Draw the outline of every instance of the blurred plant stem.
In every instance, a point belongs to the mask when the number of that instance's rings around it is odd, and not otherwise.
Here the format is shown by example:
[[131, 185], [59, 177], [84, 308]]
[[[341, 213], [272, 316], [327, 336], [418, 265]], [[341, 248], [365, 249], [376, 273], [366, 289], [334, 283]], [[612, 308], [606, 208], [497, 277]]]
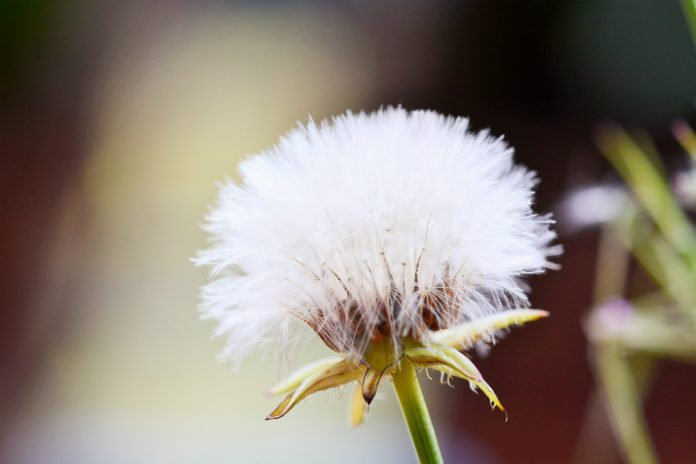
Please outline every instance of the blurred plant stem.
[[620, 439], [624, 456], [628, 462], [635, 464], [651, 464], [657, 462], [656, 456], [650, 439], [642, 409], [642, 396], [620, 342], [616, 341], [596, 344], [593, 349], [595, 367], [598, 373], [601, 387], [615, 433]]
[[683, 11], [691, 32], [694, 43], [696, 46], [696, 0], [681, 0]]
[[[599, 133], [597, 145], [626, 183], [634, 196], [622, 210], [602, 227], [599, 240], [593, 308], [585, 326], [589, 341], [598, 388], [601, 392], [614, 434], [620, 445], [625, 459], [632, 464], [650, 464], [658, 461], [643, 412], [643, 398], [655, 373], [655, 368], [661, 359], [696, 361], [696, 229], [678, 200], [693, 201], [693, 185], [671, 184], [658, 152], [648, 137], [632, 137], [617, 126], [605, 126]], [[658, 286], [656, 291], [629, 301], [626, 297], [630, 254]], [[676, 121], [672, 128], [675, 137], [692, 159], [690, 175], [681, 178], [696, 180], [696, 134], [685, 121]], [[696, 0], [681, 0], [683, 11], [696, 47]], [[585, 422], [581, 436], [589, 436], [590, 424]]]
[[[602, 227], [599, 240], [593, 308], [586, 325], [598, 387], [602, 395], [614, 434], [620, 445], [625, 459], [632, 464], [649, 464], [658, 462], [643, 411], [643, 395], [647, 392], [659, 361], [665, 359], [696, 361], [696, 238], [696, 230], [672, 190], [658, 154], [646, 139], [639, 142], [617, 127], [607, 126], [599, 133], [598, 146], [624, 179], [634, 195], [620, 212]], [[628, 300], [626, 296], [631, 255], [655, 282], [657, 290], [649, 294]], [[674, 133], [688, 151], [695, 146], [696, 137], [686, 123], [677, 123]]]
[[401, 361], [400, 366], [392, 377], [393, 385], [416, 452], [418, 457], [419, 463], [424, 464], [444, 463], [436, 436], [419, 382], [415, 366], [406, 358]]
[[625, 289], [630, 257], [626, 249], [622, 246], [622, 242], [615, 230], [611, 227], [606, 225], [600, 229], [598, 245], [598, 251], [597, 262], [595, 268], [595, 275], [593, 301], [598, 302], [603, 301], [611, 297], [615, 297], [624, 293]]
[[648, 213], [664, 237], [674, 249], [683, 255], [684, 259], [692, 269], [696, 269], [696, 232], [670, 189], [666, 179], [651, 160], [649, 155], [630, 137], [618, 127], [606, 127], [600, 134], [598, 142], [600, 148], [614, 167], [626, 180], [643, 209]]
[[696, 163], [696, 134], [684, 120], [678, 120], [672, 125], [672, 130], [675, 137], [691, 157], [693, 163]]
[[[649, 375], [643, 375], [643, 382], [637, 385], [632, 374], [630, 365], [624, 357], [618, 341], [598, 342], [592, 347], [591, 354], [599, 382], [599, 390], [609, 412], [611, 424], [616, 435], [620, 437], [623, 455], [632, 463], [648, 464], [657, 462], [641, 407], [641, 387], [646, 385]], [[626, 290], [627, 277], [630, 263], [630, 255], [615, 224], [609, 223], [600, 228], [593, 300], [598, 304], [624, 294]]]

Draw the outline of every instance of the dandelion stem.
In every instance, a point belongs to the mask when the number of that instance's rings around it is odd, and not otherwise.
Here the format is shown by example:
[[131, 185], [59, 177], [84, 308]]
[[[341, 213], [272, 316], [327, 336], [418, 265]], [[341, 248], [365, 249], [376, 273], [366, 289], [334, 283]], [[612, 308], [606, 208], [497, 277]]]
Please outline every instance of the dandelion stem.
[[392, 376], [392, 380], [416, 453], [420, 464], [444, 463], [439, 447], [437, 439], [413, 363], [406, 358], [401, 361], [399, 369]]

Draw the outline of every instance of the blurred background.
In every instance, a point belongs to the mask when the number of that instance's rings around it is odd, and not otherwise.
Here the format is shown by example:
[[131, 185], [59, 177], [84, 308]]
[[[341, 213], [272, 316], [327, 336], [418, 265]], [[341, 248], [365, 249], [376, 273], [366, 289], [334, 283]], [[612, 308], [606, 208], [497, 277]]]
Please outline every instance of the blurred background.
[[[199, 226], [216, 192], [215, 183], [236, 175], [236, 163], [244, 156], [268, 147], [299, 121], [390, 104], [470, 116], [474, 128], [507, 135], [519, 160], [540, 173], [538, 210], [557, 212], [564, 196], [573, 189], [618, 178], [594, 146], [593, 134], [598, 124], [609, 120], [651, 133], [671, 169], [680, 169], [686, 158], [668, 133], [674, 118], [695, 122], [696, 53], [678, 0], [418, 1], [134, 1], [0, 1], [0, 196], [2, 203], [0, 290], [0, 462], [95, 464], [123, 463], [414, 462], [410, 442], [391, 391], [386, 388], [362, 427], [349, 430], [345, 417], [347, 395], [328, 393], [305, 402], [283, 420], [269, 423], [262, 419], [276, 404], [262, 392], [288, 371], [273, 359], [249, 359], [237, 373], [214, 359], [224, 341], [211, 339], [212, 323], [197, 320], [198, 288], [207, 277], [188, 260], [207, 242]], [[478, 365], [511, 414], [508, 422], [460, 382], [453, 389], [431, 382], [425, 389], [448, 463], [618, 463], [623, 461], [595, 393], [583, 322], [591, 304], [597, 233], [590, 229], [578, 231], [560, 215], [563, 270], [532, 279], [532, 305], [552, 311], [552, 317], [513, 333]], [[665, 361], [646, 400], [646, 413], [659, 457], [665, 463], [696, 463], [696, 368]], [[290, 368], [327, 350], [310, 342], [291, 361]]]

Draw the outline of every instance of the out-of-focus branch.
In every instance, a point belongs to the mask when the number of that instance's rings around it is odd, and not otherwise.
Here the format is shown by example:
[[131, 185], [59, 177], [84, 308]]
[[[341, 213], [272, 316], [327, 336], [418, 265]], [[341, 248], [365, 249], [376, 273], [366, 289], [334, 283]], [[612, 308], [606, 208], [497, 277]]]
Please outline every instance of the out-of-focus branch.
[[685, 17], [689, 26], [695, 46], [696, 44], [696, 0], [682, 0], [681, 2]]

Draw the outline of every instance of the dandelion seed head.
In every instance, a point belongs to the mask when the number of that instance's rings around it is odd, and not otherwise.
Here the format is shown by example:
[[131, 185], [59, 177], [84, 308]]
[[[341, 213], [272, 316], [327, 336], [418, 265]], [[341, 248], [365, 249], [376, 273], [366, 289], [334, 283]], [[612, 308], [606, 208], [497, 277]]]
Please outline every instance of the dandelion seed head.
[[549, 216], [534, 214], [532, 207], [536, 174], [513, 162], [513, 151], [502, 138], [492, 137], [488, 131], [470, 132], [466, 118], [446, 117], [431, 111], [409, 111], [399, 108], [386, 108], [373, 113], [348, 113], [320, 123], [311, 122], [287, 133], [274, 148], [248, 158], [240, 164], [241, 184], [229, 181], [221, 187], [218, 203], [209, 214], [206, 225], [214, 243], [195, 260], [211, 268], [211, 282], [202, 289], [201, 315], [218, 321], [217, 334], [228, 338], [223, 356], [236, 362], [265, 341], [274, 340], [285, 346], [293, 338], [297, 320], [314, 330], [332, 350], [360, 357], [368, 344], [387, 338], [425, 338], [429, 332], [505, 309], [528, 306], [522, 279], [552, 266], [548, 259], [557, 253]]

